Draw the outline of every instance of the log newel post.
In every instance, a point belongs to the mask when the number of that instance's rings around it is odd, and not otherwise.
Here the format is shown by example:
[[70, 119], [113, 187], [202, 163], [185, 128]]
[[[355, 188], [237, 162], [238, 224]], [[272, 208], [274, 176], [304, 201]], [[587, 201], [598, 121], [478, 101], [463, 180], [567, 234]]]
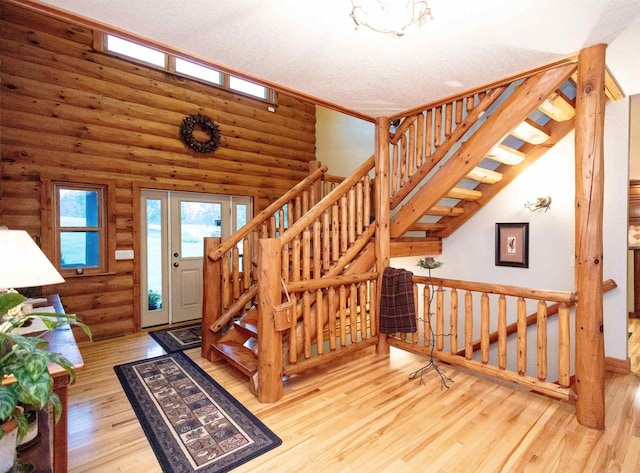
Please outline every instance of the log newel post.
[[258, 322], [258, 355], [257, 394], [258, 400], [265, 403], [274, 402], [280, 399], [283, 394], [282, 372], [283, 368], [282, 333], [275, 330], [273, 310], [274, 306], [281, 303], [281, 244], [278, 238], [266, 238], [258, 240], [258, 307], [259, 311]]
[[[390, 265], [390, 202], [389, 179], [389, 122], [388, 117], [379, 117], [376, 121], [376, 127], [375, 136], [376, 142], [375, 165], [375, 203], [376, 231], [375, 243], [376, 263], [376, 269], [379, 275], [377, 285], [376, 315], [378, 319], [375, 326], [379, 327], [381, 286], [384, 269]], [[379, 339], [376, 349], [377, 354], [389, 354], [390, 350], [385, 333], [379, 333]]]
[[575, 134], [575, 179], [576, 185], [575, 206], [575, 275], [578, 300], [576, 311], [576, 358], [575, 362], [576, 382], [576, 413], [579, 424], [592, 428], [603, 430], [605, 426], [605, 400], [604, 381], [605, 377], [603, 315], [603, 220], [604, 166], [605, 56], [606, 45], [600, 44], [582, 50], [579, 55], [576, 103]]
[[202, 340], [201, 349], [201, 356], [209, 361], [213, 361], [217, 357], [211, 349], [212, 344], [218, 339], [221, 334], [213, 332], [210, 328], [222, 314], [222, 296], [221, 292], [222, 270], [221, 258], [213, 262], [207, 255], [215, 250], [215, 249], [221, 242], [221, 238], [217, 237], [204, 237], [203, 283], [202, 323], [201, 328]]

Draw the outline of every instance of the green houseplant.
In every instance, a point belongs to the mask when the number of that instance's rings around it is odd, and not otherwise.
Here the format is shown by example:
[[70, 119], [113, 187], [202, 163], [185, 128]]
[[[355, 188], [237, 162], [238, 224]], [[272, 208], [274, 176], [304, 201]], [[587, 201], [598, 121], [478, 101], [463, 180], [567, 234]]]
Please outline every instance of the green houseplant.
[[[65, 370], [73, 381], [75, 374], [72, 364], [64, 357], [48, 350], [48, 342], [41, 337], [47, 333], [59, 327], [71, 324], [80, 326], [90, 338], [91, 333], [88, 327], [77, 320], [75, 315], [43, 313], [22, 314], [20, 307], [26, 298], [16, 292], [10, 291], [0, 295], [0, 377], [2, 381], [0, 388], [0, 425], [14, 418], [18, 424], [18, 438], [26, 434], [27, 422], [24, 412], [16, 408], [20, 405], [32, 405], [39, 409], [53, 407], [54, 417], [56, 421], [60, 418], [62, 405], [59, 398], [53, 390], [53, 380], [47, 368], [48, 363], [57, 364]], [[42, 331], [28, 337], [14, 332], [18, 329], [36, 318], [41, 320], [46, 328]], [[0, 429], [0, 440], [4, 434]]]

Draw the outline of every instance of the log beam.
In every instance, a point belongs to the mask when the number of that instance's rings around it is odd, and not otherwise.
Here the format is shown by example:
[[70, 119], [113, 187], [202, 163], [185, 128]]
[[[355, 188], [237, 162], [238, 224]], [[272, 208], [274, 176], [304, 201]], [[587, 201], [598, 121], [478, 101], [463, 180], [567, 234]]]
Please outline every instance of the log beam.
[[603, 430], [605, 426], [605, 393], [604, 386], [605, 368], [604, 357], [602, 261], [603, 253], [604, 140], [605, 84], [605, 55], [606, 45], [600, 44], [582, 50], [579, 55], [576, 103], [575, 138], [576, 187], [575, 192], [575, 268], [576, 290], [579, 300], [576, 310], [576, 361], [575, 365], [577, 398], [576, 409], [577, 420], [582, 425], [595, 429]]

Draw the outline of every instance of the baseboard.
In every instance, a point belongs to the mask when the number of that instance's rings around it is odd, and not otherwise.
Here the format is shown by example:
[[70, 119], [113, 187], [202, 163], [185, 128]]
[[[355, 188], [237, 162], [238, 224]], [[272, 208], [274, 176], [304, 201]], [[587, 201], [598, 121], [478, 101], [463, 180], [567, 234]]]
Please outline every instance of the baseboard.
[[612, 357], [605, 357], [605, 370], [620, 374], [629, 374], [631, 371], [631, 365], [629, 357], [625, 360]]

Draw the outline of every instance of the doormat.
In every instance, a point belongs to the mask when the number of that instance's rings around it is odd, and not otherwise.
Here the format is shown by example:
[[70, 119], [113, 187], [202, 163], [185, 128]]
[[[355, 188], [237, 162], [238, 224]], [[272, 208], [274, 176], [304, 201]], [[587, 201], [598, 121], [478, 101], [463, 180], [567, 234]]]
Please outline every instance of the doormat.
[[202, 340], [201, 323], [192, 325], [158, 330], [149, 332], [149, 335], [168, 353], [185, 350], [192, 348], [199, 347]]
[[152, 447], [164, 473], [209, 473], [229, 471], [280, 445], [283, 441], [225, 390], [194, 362], [181, 351], [157, 357], [116, 366], [114, 369]]

